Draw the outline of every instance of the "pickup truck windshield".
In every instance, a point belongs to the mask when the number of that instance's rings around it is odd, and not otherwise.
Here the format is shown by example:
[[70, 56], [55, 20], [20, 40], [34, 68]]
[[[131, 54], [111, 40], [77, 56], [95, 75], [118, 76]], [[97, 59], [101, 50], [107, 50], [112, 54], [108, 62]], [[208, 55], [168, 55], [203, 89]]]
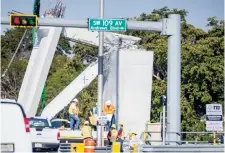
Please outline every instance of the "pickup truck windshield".
[[29, 118], [29, 123], [31, 128], [39, 127], [43, 128], [50, 127], [47, 119], [41, 119], [33, 118]]
[[63, 121], [52, 121], [51, 124], [53, 128], [60, 128], [62, 126], [66, 127], [64, 128], [69, 128], [70, 126], [71, 125], [67, 122]]

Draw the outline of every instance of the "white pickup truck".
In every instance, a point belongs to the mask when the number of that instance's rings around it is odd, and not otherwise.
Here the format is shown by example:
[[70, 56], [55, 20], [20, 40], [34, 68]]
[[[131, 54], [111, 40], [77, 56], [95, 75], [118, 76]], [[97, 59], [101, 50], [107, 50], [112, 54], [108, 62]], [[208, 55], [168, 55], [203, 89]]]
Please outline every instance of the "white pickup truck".
[[33, 151], [45, 150], [50, 151], [57, 151], [59, 147], [60, 139], [60, 133], [58, 129], [56, 129], [52, 128], [51, 123], [47, 118], [39, 117], [31, 117], [30, 119], [29, 117], [29, 122], [31, 131], [31, 135]]

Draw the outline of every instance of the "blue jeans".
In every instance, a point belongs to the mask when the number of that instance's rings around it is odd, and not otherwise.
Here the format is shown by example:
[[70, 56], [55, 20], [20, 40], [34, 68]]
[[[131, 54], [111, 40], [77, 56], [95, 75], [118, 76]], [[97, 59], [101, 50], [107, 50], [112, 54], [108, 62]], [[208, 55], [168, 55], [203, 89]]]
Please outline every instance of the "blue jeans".
[[107, 121], [107, 125], [105, 127], [105, 131], [110, 131], [110, 125], [111, 127], [110, 121]]
[[109, 131], [111, 128], [112, 124], [113, 124], [117, 123], [115, 121], [115, 115], [113, 113], [112, 119], [109, 121], [107, 121], [107, 125], [105, 127], [105, 131]]
[[69, 115], [70, 121], [70, 126], [71, 130], [79, 129], [80, 120], [81, 119], [72, 114]]
[[123, 140], [119, 138], [117, 141], [118, 142], [120, 142], [120, 152], [123, 152]]

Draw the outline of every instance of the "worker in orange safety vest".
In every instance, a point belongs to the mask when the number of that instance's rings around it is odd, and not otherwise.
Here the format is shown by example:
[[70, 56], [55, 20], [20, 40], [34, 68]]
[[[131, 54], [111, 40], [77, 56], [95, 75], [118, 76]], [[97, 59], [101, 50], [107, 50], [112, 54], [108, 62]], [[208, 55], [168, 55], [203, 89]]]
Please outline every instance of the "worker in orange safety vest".
[[115, 106], [112, 104], [110, 100], [106, 101], [106, 102], [104, 106], [103, 111], [103, 112], [105, 115], [110, 114], [114, 114], [115, 110]]
[[106, 131], [109, 131], [111, 122], [112, 120], [113, 115], [115, 111], [115, 107], [111, 102], [109, 99], [108, 101], [106, 101], [104, 106], [103, 109], [103, 114], [107, 116], [107, 126], [105, 127]]

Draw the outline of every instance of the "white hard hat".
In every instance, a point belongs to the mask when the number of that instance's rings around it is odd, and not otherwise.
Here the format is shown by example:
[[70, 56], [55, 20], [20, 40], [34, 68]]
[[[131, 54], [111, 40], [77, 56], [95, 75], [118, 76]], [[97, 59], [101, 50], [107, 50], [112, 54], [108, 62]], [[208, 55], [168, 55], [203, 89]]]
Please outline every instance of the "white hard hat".
[[111, 103], [111, 101], [109, 99], [107, 102], [106, 100], [106, 105], [110, 105]]
[[77, 98], [76, 98], [72, 100], [73, 102], [78, 103], [79, 102]]
[[87, 121], [85, 121], [84, 124], [89, 125], [89, 122]]

